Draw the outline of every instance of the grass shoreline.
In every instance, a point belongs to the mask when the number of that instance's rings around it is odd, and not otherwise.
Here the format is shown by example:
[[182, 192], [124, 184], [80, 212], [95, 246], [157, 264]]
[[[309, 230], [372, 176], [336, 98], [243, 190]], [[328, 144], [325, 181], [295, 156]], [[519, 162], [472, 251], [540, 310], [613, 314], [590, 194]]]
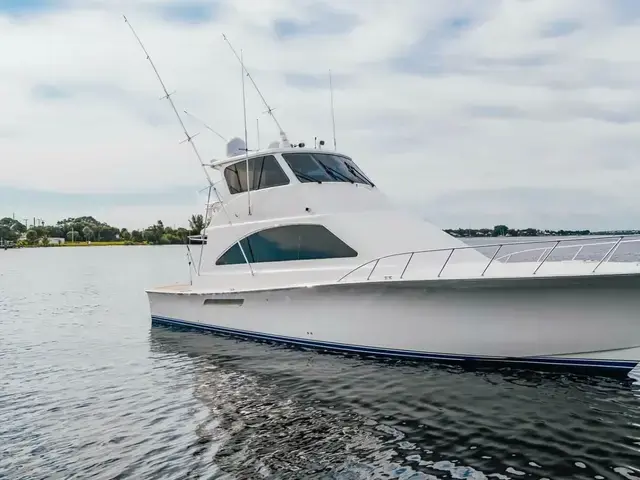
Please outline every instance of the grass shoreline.
[[[46, 245], [38, 244], [29, 244], [23, 243], [8, 247], [11, 248], [58, 248], [81, 247], [119, 246], [150, 246], [154, 244], [146, 242], [116, 241], [106, 241], [102, 242], [98, 241], [94, 241], [90, 242], [66, 242], [62, 244], [50, 244]], [[0, 249], [4, 248], [1, 245]]]

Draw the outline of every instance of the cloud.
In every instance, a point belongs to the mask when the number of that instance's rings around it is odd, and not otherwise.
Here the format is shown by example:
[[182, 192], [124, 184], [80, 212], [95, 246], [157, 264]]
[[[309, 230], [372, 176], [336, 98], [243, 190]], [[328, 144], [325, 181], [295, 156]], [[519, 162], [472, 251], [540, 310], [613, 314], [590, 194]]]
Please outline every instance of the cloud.
[[207, 23], [213, 21], [218, 11], [218, 4], [215, 2], [206, 2], [204, 1], [198, 2], [187, 1], [179, 3], [168, 3], [160, 7], [163, 19], [170, 22], [199, 23]]
[[559, 37], [569, 35], [575, 32], [581, 28], [581, 25], [577, 22], [569, 20], [558, 20], [547, 23], [547, 25], [543, 27], [542, 36], [547, 37]]
[[[330, 84], [329, 72], [322, 74], [315, 74], [315, 75], [300, 73], [284, 73], [284, 79], [287, 85], [293, 87], [305, 89], [323, 89], [328, 91]], [[331, 82], [334, 89], [339, 89], [347, 86], [351, 82], [356, 80], [352, 76], [344, 75], [338, 75], [338, 76], [331, 74]]]
[[68, 90], [54, 85], [44, 84], [38, 84], [33, 86], [32, 91], [32, 96], [37, 100], [52, 100], [68, 98], [74, 94]]
[[[332, 8], [321, 3], [317, 3], [309, 6], [304, 15], [305, 19], [293, 18], [276, 18], [273, 22], [273, 28], [277, 37], [284, 40], [292, 40], [301, 37], [318, 36], [341, 35], [347, 34], [353, 30], [357, 23], [358, 19], [357, 15], [353, 13], [343, 12], [338, 9]], [[297, 15], [298, 10], [294, 10]]]
[[[366, 173], [396, 202], [437, 219], [444, 226], [493, 224], [500, 215], [526, 226], [552, 227], [564, 222], [595, 229], [616, 222], [621, 227], [640, 223], [640, 196], [634, 180], [640, 177], [640, 121], [640, 67], [633, 46], [640, 41], [640, 10], [634, 0], [494, 0], [369, 2], [366, 9], [358, 2], [331, 0], [194, 1], [162, 0], [79, 0], [0, 2], [0, 44], [9, 46], [0, 57], [0, 74], [3, 79], [3, 114], [0, 119], [0, 191], [21, 193], [19, 203], [1, 195], [0, 210], [19, 208], [26, 217], [47, 208], [51, 216], [70, 216], [74, 205], [88, 214], [92, 207], [110, 216], [116, 211], [143, 225], [163, 217], [164, 212], [194, 210], [190, 201], [181, 205], [174, 192], [194, 192], [205, 185], [202, 173], [166, 100], [154, 73], [120, 14], [125, 13], [143, 40], [180, 111], [185, 108], [227, 137], [243, 134], [240, 68], [221, 35], [225, 33], [237, 50], [242, 49], [247, 66], [291, 139], [311, 144], [315, 136], [332, 144], [327, 70], [333, 73], [338, 148], [353, 156]], [[247, 83], [249, 141], [256, 144], [258, 118], [262, 147], [278, 136], [256, 91]], [[224, 156], [224, 144], [191, 117], [183, 117], [204, 159]], [[64, 203], [36, 195], [37, 191], [64, 196]], [[116, 203], [106, 202], [104, 194], [120, 198]], [[593, 202], [611, 207], [597, 210]], [[569, 198], [584, 198], [584, 205]]]
[[[506, 224], [512, 227], [519, 228], [582, 229], [586, 225], [593, 225], [601, 229], [636, 229], [637, 219], [630, 219], [625, 213], [631, 207], [624, 198], [579, 188], [568, 189], [548, 187], [506, 187], [491, 189], [470, 189], [442, 194], [429, 202], [429, 217], [436, 221], [453, 222], [452, 224], [472, 228], [490, 227], [497, 224]], [[485, 223], [481, 224], [476, 222], [478, 217], [484, 217]]]

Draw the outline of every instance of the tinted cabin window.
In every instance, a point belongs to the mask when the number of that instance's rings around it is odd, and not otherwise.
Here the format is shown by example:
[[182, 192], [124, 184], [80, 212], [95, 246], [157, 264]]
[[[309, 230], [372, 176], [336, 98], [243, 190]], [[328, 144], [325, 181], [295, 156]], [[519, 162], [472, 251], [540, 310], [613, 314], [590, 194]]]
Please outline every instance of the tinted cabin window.
[[[323, 226], [319, 225], [290, 225], [267, 229], [253, 234], [245, 238], [240, 242], [248, 261], [252, 263], [341, 258], [353, 257], [357, 256], [357, 252], [350, 247]], [[240, 248], [236, 243], [216, 261], [216, 265], [228, 265], [245, 263], [245, 259]]]
[[[270, 155], [269, 156], [259, 157], [249, 159], [249, 174], [250, 190], [256, 190], [271, 187], [286, 185], [290, 182], [289, 179], [278, 163], [274, 156]], [[247, 171], [246, 169], [247, 163], [245, 159], [225, 168], [224, 175], [231, 194], [235, 194], [247, 191]]]
[[307, 153], [284, 153], [282, 155], [285, 160], [296, 176], [301, 182], [329, 182], [334, 180], [322, 165], [318, 163], [312, 155]]
[[365, 176], [351, 160], [344, 156], [325, 153], [283, 153], [283, 157], [299, 180], [302, 182], [340, 182], [359, 183], [374, 186], [372, 182]]

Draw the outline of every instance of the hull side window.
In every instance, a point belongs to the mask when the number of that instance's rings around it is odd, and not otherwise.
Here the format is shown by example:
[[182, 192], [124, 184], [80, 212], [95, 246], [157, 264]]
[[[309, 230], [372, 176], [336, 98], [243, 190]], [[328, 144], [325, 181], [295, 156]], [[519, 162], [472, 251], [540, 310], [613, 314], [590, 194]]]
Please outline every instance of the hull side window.
[[[290, 181], [286, 174], [282, 169], [273, 155], [268, 156], [249, 158], [249, 177], [250, 187], [252, 191], [271, 187], [287, 185]], [[247, 171], [246, 169], [247, 163], [245, 159], [225, 168], [224, 172], [224, 176], [231, 194], [243, 193], [247, 191]]]
[[[242, 248], [250, 263], [329, 259], [356, 257], [357, 252], [321, 225], [293, 225], [270, 228], [253, 234], [241, 240]], [[240, 248], [237, 243], [231, 247], [217, 260], [216, 265], [229, 265], [246, 263]]]

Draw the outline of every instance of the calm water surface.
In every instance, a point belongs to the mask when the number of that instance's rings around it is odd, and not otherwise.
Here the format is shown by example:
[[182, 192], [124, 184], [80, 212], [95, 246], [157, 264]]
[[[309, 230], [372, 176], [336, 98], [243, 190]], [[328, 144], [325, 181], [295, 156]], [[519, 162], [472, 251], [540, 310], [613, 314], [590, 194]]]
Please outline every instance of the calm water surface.
[[632, 381], [508, 370], [477, 370], [329, 355], [150, 326], [145, 287], [188, 279], [184, 247], [107, 247], [97, 248], [0, 250], [0, 479], [83, 478], [367, 479], [374, 478], [423, 479], [560, 479], [640, 479], [640, 386]]

